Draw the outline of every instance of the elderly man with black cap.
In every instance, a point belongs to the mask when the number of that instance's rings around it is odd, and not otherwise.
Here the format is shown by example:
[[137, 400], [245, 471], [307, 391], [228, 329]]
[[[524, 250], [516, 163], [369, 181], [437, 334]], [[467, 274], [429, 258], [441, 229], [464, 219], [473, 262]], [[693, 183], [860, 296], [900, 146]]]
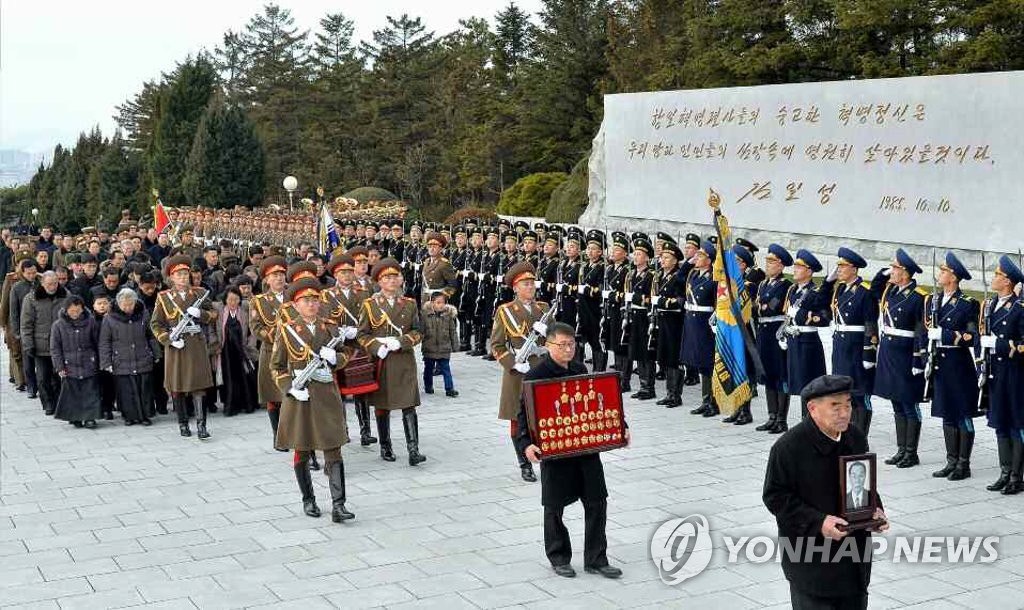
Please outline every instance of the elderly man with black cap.
[[829, 325], [830, 313], [826, 295], [821, 292], [813, 281], [813, 274], [822, 271], [822, 264], [808, 250], [802, 249], [797, 252], [793, 265], [793, 284], [787, 293], [785, 302], [786, 324], [779, 339], [780, 345], [787, 353], [787, 378], [790, 393], [799, 393], [812, 380], [826, 373], [824, 351], [818, 329]]
[[1024, 394], [1024, 304], [1014, 292], [1014, 287], [1024, 283], [1024, 273], [1008, 256], [1001, 256], [991, 281], [991, 287], [995, 294], [983, 305], [982, 334], [980, 339], [981, 355], [988, 366], [984, 389], [988, 407], [988, 426], [995, 430], [1001, 474], [995, 482], [986, 488], [991, 491], [1000, 491], [1005, 495], [1013, 495], [1024, 491], [1024, 403], [1021, 399]]
[[902, 418], [906, 418], [906, 434], [902, 445], [897, 438], [897, 453], [884, 462], [901, 468], [913, 467], [920, 463], [917, 451], [921, 428], [921, 414], [919, 405], [924, 396], [925, 341], [927, 337], [924, 322], [924, 298], [928, 291], [919, 287], [912, 276], [923, 271], [903, 249], [898, 249], [889, 269], [883, 269], [872, 279], [871, 290], [879, 299], [881, 322], [875, 389], [877, 395], [890, 400], [897, 423]]
[[975, 433], [973, 418], [978, 416], [978, 385], [969, 381], [975, 378], [974, 348], [978, 345], [980, 313], [980, 303], [960, 290], [960, 280], [969, 280], [972, 276], [952, 252], [947, 252], [937, 278], [941, 292], [926, 296], [924, 307], [928, 341], [927, 351], [933, 363], [931, 380], [932, 398], [931, 415], [942, 419], [947, 461], [945, 467], [933, 473], [936, 478], [946, 477], [954, 481], [971, 477], [970, 458], [974, 443]]
[[[856, 391], [853, 400], [854, 407], [852, 423], [867, 435], [870, 427], [872, 411], [870, 398], [873, 390], [878, 341], [878, 300], [870, 290], [870, 284], [859, 277], [859, 270], [867, 266], [866, 260], [847, 246], [838, 249], [836, 268], [821, 287], [823, 293], [832, 297], [830, 306], [834, 330], [832, 356], [832, 374], [848, 375], [853, 379]], [[903, 432], [907, 423], [903, 421]], [[900, 428], [899, 419], [896, 427]]]
[[[842, 512], [839, 467], [839, 456], [864, 454], [869, 451], [866, 436], [858, 429], [850, 425], [854, 384], [849, 376], [824, 375], [810, 381], [800, 392], [808, 417], [781, 436], [770, 451], [763, 489], [763, 503], [776, 518], [780, 541], [801, 550], [801, 561], [794, 562], [789, 553], [782, 553], [782, 569], [789, 583], [792, 607], [797, 610], [818, 609], [863, 609], [867, 607], [871, 567], [870, 531], [866, 530], [850, 531], [846, 529], [847, 521], [838, 516]], [[820, 561], [805, 561], [809, 548], [823, 548], [824, 555], [819, 554]], [[886, 519], [876, 490], [870, 490], [878, 500], [873, 519]], [[888, 523], [883, 523], [874, 531], [885, 532], [888, 528]]]

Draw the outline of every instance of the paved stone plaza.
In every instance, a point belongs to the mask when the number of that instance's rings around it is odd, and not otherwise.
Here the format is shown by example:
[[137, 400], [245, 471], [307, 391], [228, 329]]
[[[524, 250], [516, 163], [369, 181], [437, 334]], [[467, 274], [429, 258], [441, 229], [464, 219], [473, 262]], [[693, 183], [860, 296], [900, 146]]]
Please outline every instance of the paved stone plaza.
[[[346, 446], [349, 504], [357, 519], [344, 525], [331, 523], [325, 476], [314, 475], [322, 519], [304, 517], [288, 454], [272, 451], [266, 415], [211, 416], [212, 440], [179, 437], [173, 415], [159, 417], [154, 426], [125, 428], [118, 420], [80, 431], [43, 415], [40, 406], [2, 380], [2, 498], [0, 502], [0, 603], [3, 607], [72, 608], [152, 607], [157, 608], [445, 608], [727, 608], [788, 607], [788, 586], [777, 563], [726, 565], [721, 535], [775, 535], [774, 522], [760, 500], [763, 472], [773, 436], [688, 414], [697, 400], [697, 388], [685, 388], [683, 408], [667, 410], [650, 402], [626, 404], [634, 446], [603, 455], [609, 491], [609, 559], [626, 573], [619, 582], [582, 572], [582, 514], [579, 503], [566, 510], [579, 576], [571, 581], [553, 575], [543, 555], [539, 485], [520, 481], [505, 422], [497, 422], [498, 365], [459, 354], [452, 360], [460, 397], [426, 396], [420, 420], [425, 465], [409, 468], [399, 421], [392, 423], [398, 463], [382, 463], [375, 447]], [[985, 565], [875, 563], [870, 597], [872, 608], [1024, 608], [1024, 496], [1009, 497], [983, 490], [996, 477], [994, 437], [980, 419], [972, 479], [955, 483], [929, 476], [944, 461], [939, 423], [926, 417], [920, 467], [902, 470], [880, 464], [894, 449], [891, 409], [878, 399], [870, 442], [880, 456], [878, 482], [895, 534], [916, 533], [1001, 535], [999, 561]], [[675, 588], [663, 584], [648, 557], [649, 536], [664, 520], [698, 513], [709, 517], [717, 550], [707, 571]], [[753, 405], [757, 424], [765, 419], [763, 400]]]

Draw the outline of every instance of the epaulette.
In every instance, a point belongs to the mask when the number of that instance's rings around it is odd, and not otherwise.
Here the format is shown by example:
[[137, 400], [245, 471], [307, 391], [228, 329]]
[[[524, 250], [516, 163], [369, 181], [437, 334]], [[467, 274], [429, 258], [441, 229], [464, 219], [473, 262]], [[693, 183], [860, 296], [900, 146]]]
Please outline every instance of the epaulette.
[[445, 257], [441, 257], [441, 260], [444, 262], [449, 262], [449, 259]]
[[915, 292], [923, 296], [928, 296], [926, 295], [930, 294], [928, 290], [922, 287], [918, 286], [916, 287], [915, 288]]
[[871, 283], [868, 281], [862, 281], [861, 283], [861, 287], [866, 289], [870, 289], [871, 287]]
[[414, 301], [414, 299], [410, 297], [402, 296], [399, 297], [399, 302], [409, 302]]

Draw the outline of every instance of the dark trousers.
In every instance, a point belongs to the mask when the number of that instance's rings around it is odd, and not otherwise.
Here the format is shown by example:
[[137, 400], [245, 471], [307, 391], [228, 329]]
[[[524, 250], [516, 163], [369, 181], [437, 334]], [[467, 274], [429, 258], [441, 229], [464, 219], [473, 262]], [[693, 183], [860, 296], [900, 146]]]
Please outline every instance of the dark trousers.
[[790, 586], [791, 594], [791, 602], [793, 610], [866, 610], [868, 603], [868, 596], [867, 592], [860, 593], [844, 597], [820, 597], [799, 591], [791, 582]]
[[60, 391], [61, 383], [59, 376], [55, 372], [51, 358], [48, 354], [47, 356], [37, 356], [34, 358], [35, 364], [35, 372], [38, 395], [44, 410], [48, 412], [54, 411]]
[[436, 366], [441, 372], [444, 382], [445, 391], [449, 391], [454, 389], [454, 384], [450, 366], [450, 359], [436, 359], [423, 357], [424, 365], [423, 376], [424, 390], [433, 390], [433, 372]]
[[[23, 370], [27, 391], [31, 393], [38, 391], [35, 357], [30, 357], [23, 353], [22, 362]], [[46, 360], [50, 360], [48, 356]]]
[[[607, 500], [585, 501], [583, 503], [585, 529], [584, 536], [584, 567], [600, 567], [608, 565], [606, 529]], [[563, 522], [564, 507], [544, 506], [544, 538], [546, 555], [553, 566], [570, 564], [572, 555], [571, 543], [569, 533]]]

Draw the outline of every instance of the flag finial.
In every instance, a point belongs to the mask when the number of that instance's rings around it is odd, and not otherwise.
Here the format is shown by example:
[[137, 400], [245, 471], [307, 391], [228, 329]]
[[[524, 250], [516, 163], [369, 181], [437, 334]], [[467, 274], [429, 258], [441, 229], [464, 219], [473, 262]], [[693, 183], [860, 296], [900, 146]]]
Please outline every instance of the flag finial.
[[709, 188], [708, 204], [713, 210], [718, 211], [721, 205], [721, 200], [720, 196], [713, 188]]

